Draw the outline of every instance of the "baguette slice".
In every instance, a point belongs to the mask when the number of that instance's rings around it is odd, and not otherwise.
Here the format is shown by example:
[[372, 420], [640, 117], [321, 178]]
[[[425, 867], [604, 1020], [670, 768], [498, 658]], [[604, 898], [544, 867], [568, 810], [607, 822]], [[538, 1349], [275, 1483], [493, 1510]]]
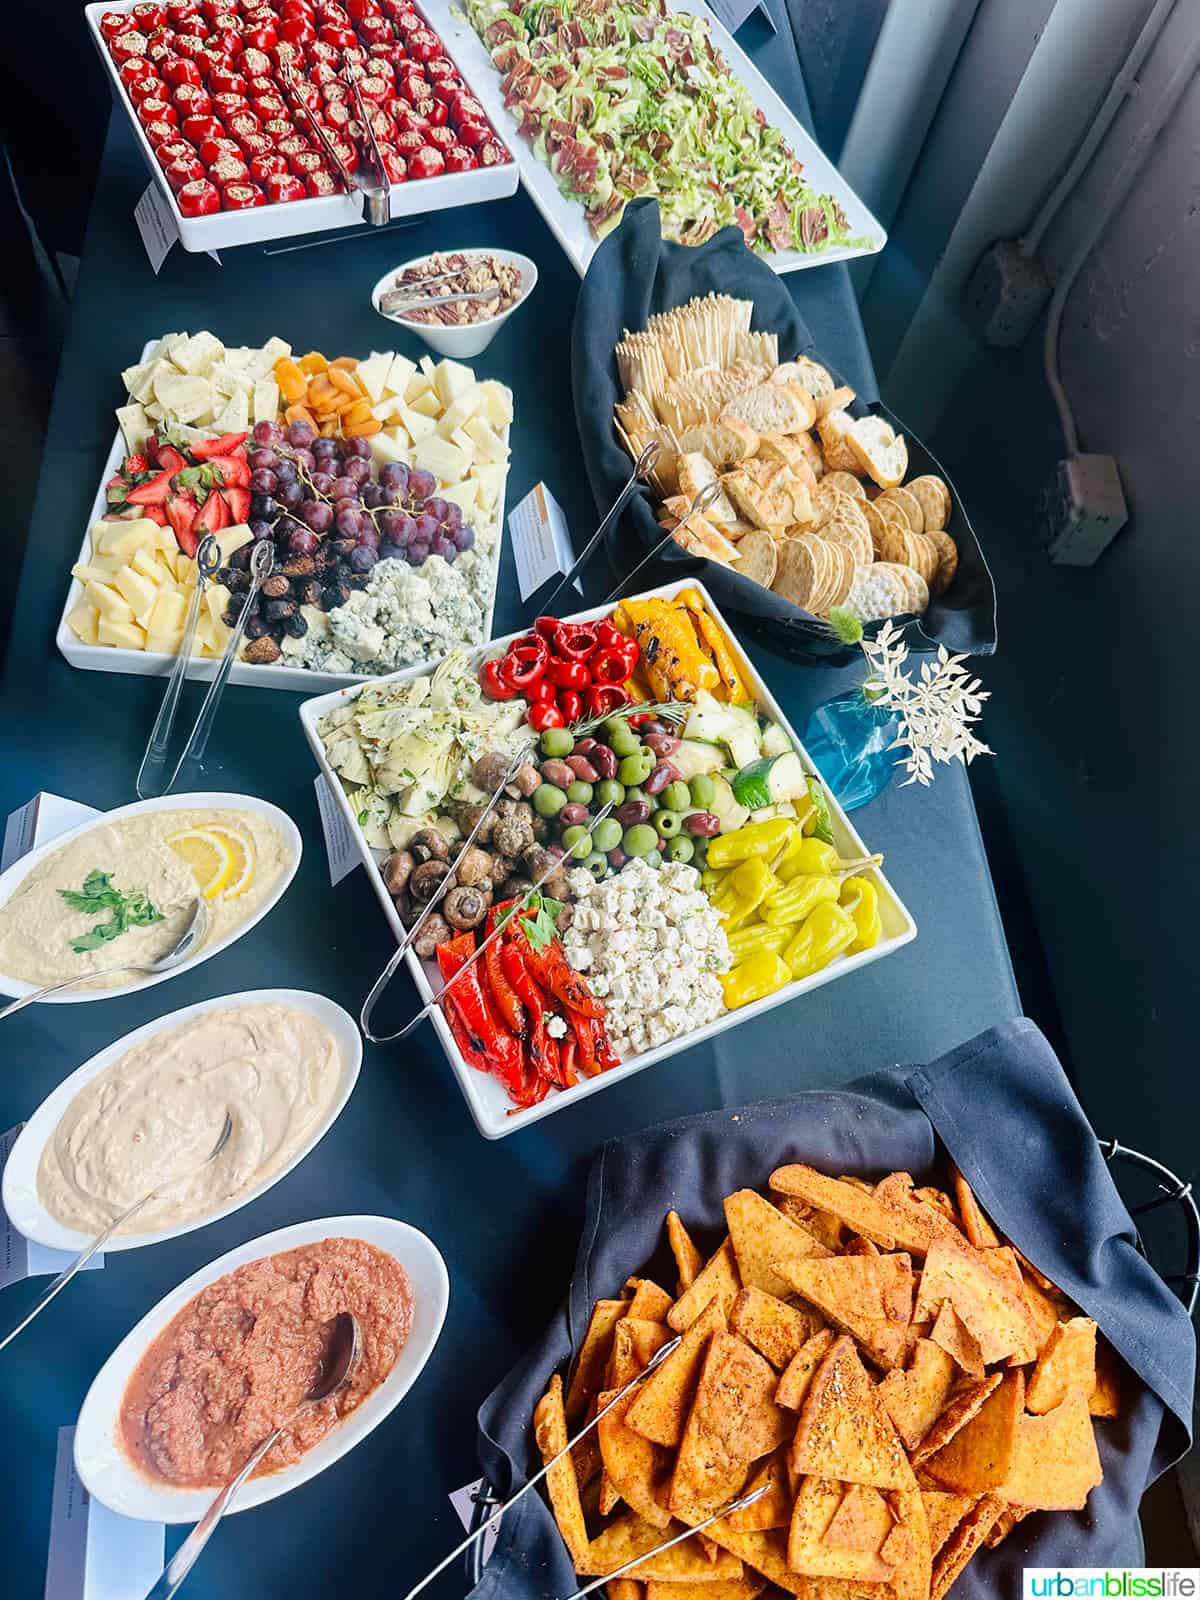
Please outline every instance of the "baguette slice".
[[902, 483], [908, 468], [908, 453], [904, 437], [895, 433], [894, 429], [883, 418], [873, 415], [853, 420], [845, 433], [846, 442], [859, 464], [859, 469], [866, 472], [881, 488], [896, 487]]
[[755, 455], [759, 447], [759, 436], [749, 425], [735, 417], [723, 415], [715, 422], [688, 429], [679, 441], [682, 453], [702, 453], [715, 468], [723, 470]]
[[725, 407], [725, 414], [741, 420], [760, 433], [771, 431], [787, 434], [799, 433], [811, 427], [816, 417], [815, 403], [807, 391], [797, 384], [782, 384], [764, 383], [734, 397]]
[[729, 540], [703, 515], [692, 516], [686, 527], [679, 525], [673, 530], [676, 541], [685, 551], [717, 561], [731, 567], [739, 558], [737, 547]]
[[829, 395], [818, 397], [815, 402], [818, 420], [833, 410], [846, 409], [856, 399], [856, 392], [848, 386], [842, 386], [833, 390]]
[[[807, 489], [811, 495], [816, 489], [816, 477], [809, 453], [805, 448], [804, 441], [812, 442], [807, 434], [791, 436], [768, 432], [759, 439], [756, 455], [759, 460], [783, 462]], [[816, 447], [812, 446], [812, 454], [817, 454]]]
[[775, 384], [797, 384], [806, 390], [815, 401], [832, 394], [835, 388], [834, 380], [826, 368], [809, 358], [801, 356], [792, 361], [783, 363], [776, 368], [769, 381]]
[[847, 471], [857, 475], [864, 470], [859, 458], [849, 445], [849, 434], [855, 419], [842, 409], [838, 408], [828, 412], [817, 424], [826, 470], [831, 471]]
[[[678, 457], [678, 480], [681, 495], [685, 498], [689, 506], [700, 492], [711, 484], [719, 481], [715, 468], [701, 452], [685, 452]], [[738, 520], [738, 514], [726, 493], [721, 493], [706, 510], [705, 516], [723, 530]]]
[[790, 513], [791, 497], [783, 488], [783, 479], [791, 477], [783, 463], [750, 462], [721, 478], [722, 484], [740, 514], [766, 531], [795, 520]]

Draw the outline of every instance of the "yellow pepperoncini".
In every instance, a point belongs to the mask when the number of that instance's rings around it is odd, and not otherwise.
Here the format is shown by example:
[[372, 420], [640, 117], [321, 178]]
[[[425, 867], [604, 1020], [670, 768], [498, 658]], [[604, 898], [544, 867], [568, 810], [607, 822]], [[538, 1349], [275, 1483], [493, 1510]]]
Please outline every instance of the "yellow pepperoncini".
[[756, 857], [742, 862], [725, 874], [711, 897], [711, 901], [727, 932], [733, 931], [746, 922], [778, 882], [763, 858]]
[[796, 825], [788, 818], [773, 818], [761, 822], [748, 824], [727, 834], [718, 835], [710, 841], [706, 860], [710, 868], [721, 868], [753, 858], [773, 857], [788, 840]]
[[820, 901], [838, 901], [839, 887], [836, 878], [826, 874], [801, 874], [793, 878], [764, 899], [761, 910], [762, 919], [773, 926], [788, 926], [802, 922]]
[[782, 860], [776, 864], [776, 872], [780, 879], [786, 882], [802, 874], [832, 874], [839, 868], [840, 860], [836, 848], [815, 838], [806, 836], [798, 829], [800, 836], [791, 842]]
[[882, 933], [881, 919], [878, 907], [878, 894], [874, 884], [861, 876], [851, 876], [845, 879], [841, 887], [840, 903], [851, 915], [856, 925], [857, 937], [848, 948], [851, 953], [872, 948], [880, 940]]
[[773, 950], [762, 950], [750, 956], [720, 978], [727, 1008], [736, 1009], [771, 994], [793, 980], [792, 974], [786, 962]]
[[791, 927], [772, 927], [762, 922], [739, 929], [728, 935], [728, 946], [734, 963], [740, 963], [759, 951], [765, 950], [778, 953], [787, 942], [792, 931]]
[[854, 942], [858, 935], [858, 930], [852, 915], [833, 900], [823, 900], [815, 906], [781, 954], [793, 977], [797, 979], [810, 975], [822, 969]]

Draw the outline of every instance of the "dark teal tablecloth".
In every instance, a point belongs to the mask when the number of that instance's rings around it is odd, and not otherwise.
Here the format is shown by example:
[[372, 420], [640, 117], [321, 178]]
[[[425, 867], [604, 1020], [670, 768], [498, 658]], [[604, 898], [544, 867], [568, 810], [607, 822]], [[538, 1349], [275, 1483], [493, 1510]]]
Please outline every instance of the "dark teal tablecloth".
[[[391, 1596], [454, 1542], [456, 1525], [446, 1492], [474, 1477], [474, 1410], [552, 1314], [568, 1281], [582, 1209], [586, 1159], [601, 1141], [672, 1116], [838, 1082], [897, 1061], [925, 1061], [1020, 1009], [967, 784], [958, 770], [941, 775], [932, 791], [892, 790], [857, 819], [920, 925], [919, 940], [896, 955], [495, 1145], [480, 1140], [429, 1029], [398, 1050], [368, 1048], [354, 1100], [318, 1151], [286, 1181], [237, 1216], [169, 1244], [113, 1258], [102, 1272], [80, 1280], [0, 1362], [0, 1501], [5, 1507], [4, 1595], [13, 1600], [42, 1595], [56, 1428], [74, 1419], [91, 1377], [130, 1325], [182, 1277], [237, 1243], [304, 1218], [366, 1211], [399, 1216], [427, 1231], [445, 1253], [453, 1286], [442, 1340], [418, 1386], [388, 1423], [323, 1478], [222, 1528], [186, 1588], [196, 1600], [292, 1595]], [[131, 219], [147, 177], [122, 121], [110, 133], [64, 353], [0, 702], [0, 813], [43, 788], [107, 808], [133, 799], [133, 775], [162, 690], [157, 681], [74, 671], [55, 652], [52, 638], [122, 396], [118, 375], [148, 339], [170, 329], [211, 327], [230, 343], [259, 343], [272, 333], [331, 355], [395, 343], [369, 306], [369, 288], [388, 267], [433, 247], [505, 245], [535, 256], [542, 276], [534, 301], [505, 328], [476, 366], [513, 385], [516, 401], [510, 504], [544, 478], [582, 538], [595, 524], [578, 456], [567, 359], [578, 280], [526, 197], [438, 216], [412, 228], [270, 257], [253, 248], [227, 254], [223, 267], [176, 249], [154, 278]], [[211, 787], [254, 792], [287, 808], [303, 830], [308, 854], [285, 901], [253, 935], [196, 971], [138, 997], [24, 1012], [0, 1031], [0, 1130], [20, 1120], [79, 1062], [131, 1028], [201, 998], [262, 986], [312, 987], [354, 1012], [389, 951], [390, 936], [362, 872], [330, 890], [313, 795], [314, 770], [290, 693], [230, 688], [212, 745]], [[862, 391], [872, 392], [870, 364], [845, 270], [820, 267], [788, 280], [812, 333]], [[847, 676], [789, 667], [755, 651], [768, 683], [796, 724]], [[791, 46], [752, 20], [741, 39], [791, 102], [804, 105]], [[522, 620], [510, 556], [505, 558], [495, 628], [505, 632]], [[32, 1300], [28, 1285], [0, 1298], [0, 1328]], [[394, 990], [399, 1005], [412, 1002], [406, 978]], [[441, 1593], [460, 1592], [451, 1573]]]

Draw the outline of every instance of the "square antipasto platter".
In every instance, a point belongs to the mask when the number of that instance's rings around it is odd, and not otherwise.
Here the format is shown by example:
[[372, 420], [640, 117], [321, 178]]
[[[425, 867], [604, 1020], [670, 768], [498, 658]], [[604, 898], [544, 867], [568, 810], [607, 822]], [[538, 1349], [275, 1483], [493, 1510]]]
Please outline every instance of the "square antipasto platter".
[[[299, 708], [302, 727], [399, 943], [449, 870], [454, 882], [431, 921], [441, 948], [422, 938], [405, 958], [424, 1007], [548, 865], [548, 848], [569, 853], [543, 892], [508, 922], [496, 946], [518, 945], [535, 981], [532, 1007], [511, 1008], [508, 980], [485, 952], [479, 1017], [487, 1030], [500, 1019], [499, 1037], [473, 1037], [461, 1014], [432, 1009], [432, 1023], [480, 1133], [498, 1139], [899, 949], [917, 936], [915, 921], [819, 775], [785, 716], [702, 585], [678, 582], [562, 619], [447, 658], [433, 675], [418, 669], [310, 699]], [[496, 811], [504, 816], [469, 853], [461, 848], [489, 788], [522, 750], [529, 756]], [[539, 1008], [560, 1018], [557, 1058], [548, 1069], [535, 1021]], [[504, 1056], [506, 1030], [518, 1038], [516, 1076], [484, 1069]], [[591, 698], [620, 677], [625, 703]]]

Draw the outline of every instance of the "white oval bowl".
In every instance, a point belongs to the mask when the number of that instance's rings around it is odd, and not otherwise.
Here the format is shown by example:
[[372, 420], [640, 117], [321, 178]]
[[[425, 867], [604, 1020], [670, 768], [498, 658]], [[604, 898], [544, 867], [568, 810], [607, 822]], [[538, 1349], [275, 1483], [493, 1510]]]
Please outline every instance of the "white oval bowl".
[[228, 1510], [241, 1511], [266, 1503], [311, 1480], [350, 1451], [391, 1413], [419, 1377], [437, 1342], [449, 1302], [449, 1278], [440, 1253], [423, 1233], [400, 1220], [371, 1216], [341, 1216], [310, 1221], [272, 1232], [226, 1253], [188, 1278], [143, 1317], [109, 1357], [90, 1387], [79, 1415], [74, 1444], [75, 1467], [88, 1492], [119, 1515], [168, 1523], [196, 1522], [208, 1508], [217, 1490], [177, 1488], [146, 1478], [124, 1454], [117, 1437], [117, 1422], [126, 1387], [147, 1349], [181, 1309], [201, 1290], [246, 1263], [334, 1236], [362, 1239], [392, 1256], [408, 1272], [413, 1296], [413, 1327], [396, 1363], [382, 1384], [296, 1463], [264, 1478], [250, 1479]]
[[[457, 360], [466, 360], [483, 352], [507, 320], [525, 304], [537, 283], [539, 270], [531, 259], [519, 253], [499, 248], [481, 246], [455, 251], [441, 250], [413, 258], [391, 269], [380, 278], [372, 290], [371, 301], [376, 312], [393, 327], [414, 334], [441, 355]], [[456, 253], [466, 255], [489, 255], [504, 263], [518, 267], [522, 275], [521, 295], [511, 307], [480, 322], [451, 326], [424, 324], [383, 312], [380, 303], [382, 294], [393, 286], [397, 275], [410, 267], [423, 264], [433, 254], [445, 255]]]
[[279, 1005], [310, 1013], [328, 1029], [336, 1041], [340, 1063], [338, 1087], [331, 1105], [293, 1157], [273, 1173], [213, 1211], [190, 1221], [153, 1231], [118, 1235], [105, 1246], [106, 1255], [172, 1239], [217, 1221], [249, 1204], [287, 1176], [322, 1140], [344, 1108], [357, 1082], [362, 1058], [362, 1038], [354, 1021], [344, 1009], [321, 995], [305, 991], [272, 988], [214, 998], [175, 1011], [121, 1037], [84, 1063], [50, 1094], [25, 1125], [11, 1151], [3, 1172], [2, 1195], [4, 1210], [18, 1231], [34, 1242], [51, 1248], [79, 1252], [91, 1242], [91, 1236], [65, 1226], [49, 1213], [38, 1196], [37, 1177], [42, 1154], [72, 1100], [94, 1078], [143, 1041], [178, 1028], [199, 1015], [257, 1005]]
[[[117, 820], [158, 811], [183, 810], [244, 810], [254, 812], [272, 822], [281, 834], [292, 858], [275, 888], [256, 913], [234, 928], [224, 939], [203, 948], [196, 956], [165, 973], [143, 977], [132, 983], [96, 989], [72, 989], [37, 1002], [41, 1004], [84, 1003], [127, 995], [162, 983], [205, 962], [250, 932], [276, 905], [292, 882], [302, 856], [302, 841], [298, 828], [287, 814], [271, 803], [250, 795], [214, 791], [164, 796], [116, 808], [65, 832], [27, 853], [0, 875], [0, 907], [4, 906], [29, 873], [53, 852], [96, 827]], [[0, 994], [18, 998], [35, 992], [39, 986], [0, 972]]]

